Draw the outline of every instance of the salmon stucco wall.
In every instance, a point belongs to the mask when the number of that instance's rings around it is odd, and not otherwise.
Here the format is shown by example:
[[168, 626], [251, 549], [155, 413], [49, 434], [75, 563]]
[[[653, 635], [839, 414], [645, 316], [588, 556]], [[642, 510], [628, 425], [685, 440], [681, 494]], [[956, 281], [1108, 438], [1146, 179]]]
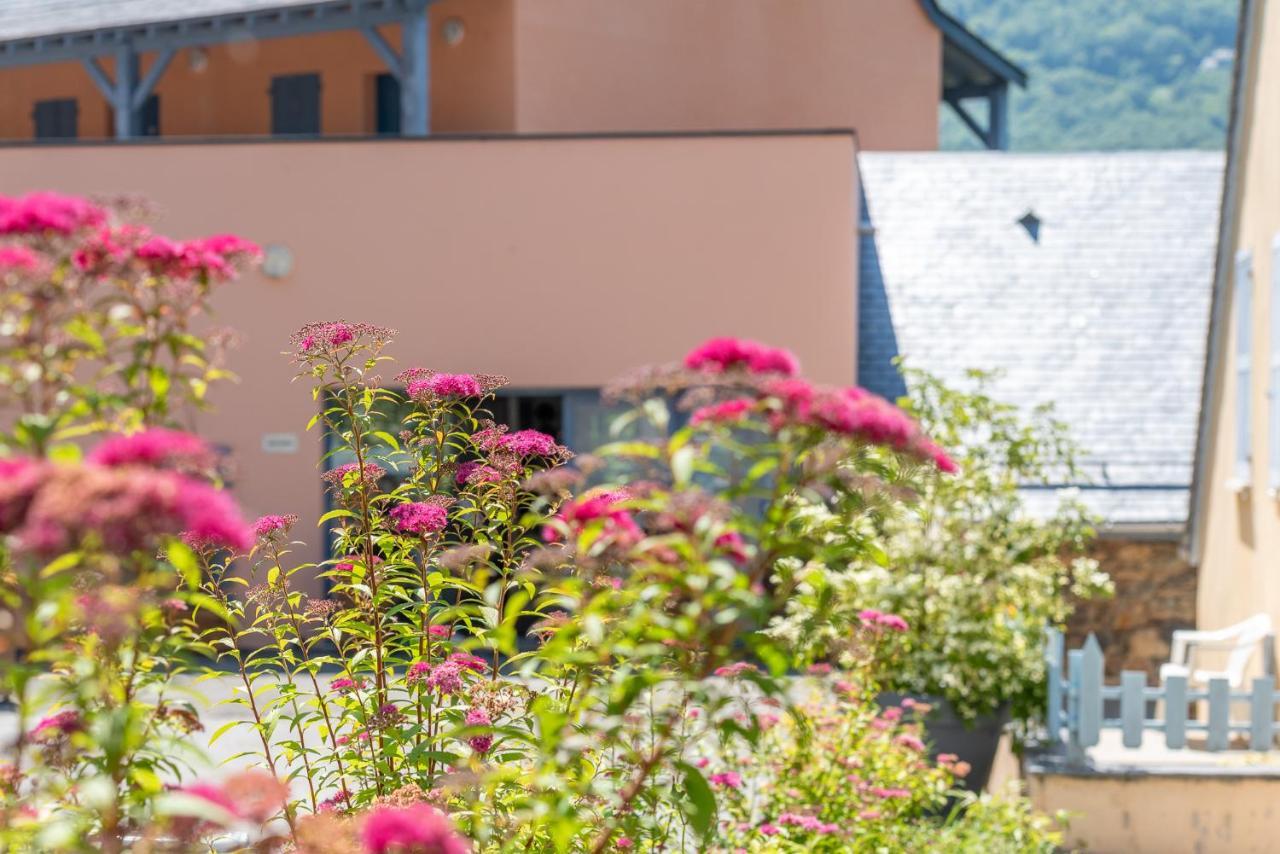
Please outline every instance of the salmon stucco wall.
[[1239, 221], [1236, 251], [1249, 251], [1252, 260], [1251, 365], [1251, 473], [1248, 486], [1236, 482], [1236, 351], [1239, 331], [1235, 327], [1235, 296], [1224, 305], [1227, 336], [1212, 380], [1215, 391], [1211, 403], [1214, 421], [1207, 468], [1203, 482], [1203, 553], [1200, 565], [1197, 618], [1200, 628], [1219, 628], [1265, 610], [1280, 627], [1280, 499], [1270, 485], [1270, 439], [1280, 428], [1269, 416], [1269, 370], [1273, 340], [1280, 346], [1280, 327], [1272, 326], [1272, 277], [1277, 275], [1273, 245], [1280, 239], [1280, 82], [1280, 4], [1262, 4], [1258, 19], [1260, 46], [1245, 126], [1238, 189]]
[[[277, 75], [319, 73], [321, 80], [321, 133], [361, 135], [375, 132], [374, 79], [388, 70], [367, 39], [358, 31], [339, 31], [292, 38], [238, 41], [178, 51], [154, 90], [160, 105], [160, 131], [163, 136], [263, 135], [271, 132], [270, 78]], [[514, 0], [438, 0], [429, 9], [431, 39], [432, 127], [437, 133], [514, 131]], [[79, 62], [0, 69], [0, 139], [25, 140], [34, 137], [33, 106], [37, 100], [75, 97], [79, 105], [79, 136], [89, 140], [113, 135], [111, 108]], [[443, 23], [454, 17], [465, 22], [463, 39], [448, 45], [443, 36]], [[379, 30], [390, 45], [399, 46], [399, 27], [389, 26]], [[145, 75], [155, 55], [143, 54], [140, 74]], [[100, 62], [106, 74], [114, 76], [113, 61], [108, 57]]]
[[[0, 152], [0, 194], [45, 188], [81, 193], [141, 192], [162, 209], [158, 228], [177, 237], [232, 231], [292, 250], [296, 268], [283, 280], [254, 275], [223, 287], [216, 300], [219, 321], [237, 329], [243, 340], [229, 365], [241, 379], [214, 394], [215, 412], [199, 418], [201, 433], [233, 450], [236, 492], [248, 514], [298, 512], [306, 532], [324, 510], [318, 474], [322, 438], [302, 431], [317, 408], [305, 383], [291, 383], [295, 368], [282, 354], [291, 332], [308, 321], [344, 318], [399, 328], [392, 351], [399, 365], [506, 374], [519, 389], [594, 388], [641, 364], [674, 360], [703, 338], [735, 333], [795, 349], [813, 380], [852, 384], [855, 359], [856, 182], [852, 138], [846, 134], [819, 135], [456, 141], [386, 140], [11, 148]], [[262, 438], [269, 433], [299, 434], [298, 453], [266, 453]], [[316, 536], [303, 560], [322, 556]]]
[[938, 144], [938, 105], [941, 94], [941, 34], [914, 0], [736, 0], [728, 14], [723, 0], [517, 0], [517, 127], [522, 132], [685, 130], [803, 127], [854, 127], [862, 149], [932, 150]]

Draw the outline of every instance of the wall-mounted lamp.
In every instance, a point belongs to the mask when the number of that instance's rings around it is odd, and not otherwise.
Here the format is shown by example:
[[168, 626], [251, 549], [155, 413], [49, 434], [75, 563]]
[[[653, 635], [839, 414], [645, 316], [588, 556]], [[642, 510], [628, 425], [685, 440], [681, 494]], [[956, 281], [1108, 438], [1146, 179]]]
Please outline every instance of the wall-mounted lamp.
[[289, 275], [292, 271], [294, 264], [293, 252], [287, 247], [281, 244], [268, 244], [263, 247], [263, 257], [261, 267], [263, 274], [270, 278], [281, 279]]
[[442, 35], [446, 44], [450, 46], [456, 46], [462, 41], [466, 33], [465, 23], [459, 17], [452, 17], [445, 20], [442, 26]]

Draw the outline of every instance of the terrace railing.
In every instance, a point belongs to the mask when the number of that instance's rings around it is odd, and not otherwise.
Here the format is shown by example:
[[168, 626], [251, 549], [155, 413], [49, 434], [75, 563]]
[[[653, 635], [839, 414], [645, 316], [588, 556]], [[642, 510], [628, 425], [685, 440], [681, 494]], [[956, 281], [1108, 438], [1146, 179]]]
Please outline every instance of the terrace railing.
[[[1083, 647], [1064, 653], [1064, 638], [1059, 631], [1050, 629], [1046, 648], [1048, 689], [1047, 728], [1051, 746], [1065, 747], [1068, 759], [1083, 760], [1086, 749], [1098, 745], [1104, 729], [1120, 730], [1124, 747], [1141, 748], [1145, 731], [1162, 733], [1167, 748], [1186, 749], [1188, 733], [1204, 734], [1204, 748], [1213, 752], [1231, 748], [1234, 734], [1246, 735], [1250, 750], [1270, 750], [1277, 732], [1275, 709], [1280, 701], [1274, 676], [1254, 677], [1248, 690], [1232, 690], [1228, 678], [1210, 678], [1204, 688], [1190, 685], [1186, 676], [1169, 676], [1159, 685], [1149, 685], [1144, 671], [1122, 671], [1119, 685], [1106, 685], [1103, 651], [1096, 637], [1090, 634]], [[1190, 703], [1204, 703], [1208, 712], [1202, 719], [1189, 719], [1188, 710]], [[1232, 706], [1249, 708], [1246, 720], [1232, 719]], [[1118, 717], [1107, 716], [1118, 710]]]

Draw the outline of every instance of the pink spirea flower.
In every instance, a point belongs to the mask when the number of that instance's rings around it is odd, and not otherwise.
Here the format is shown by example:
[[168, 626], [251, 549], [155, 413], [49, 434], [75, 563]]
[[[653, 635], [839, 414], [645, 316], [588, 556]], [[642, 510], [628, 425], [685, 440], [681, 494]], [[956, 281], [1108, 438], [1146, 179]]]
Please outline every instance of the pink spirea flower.
[[620, 836], [615, 842], [615, 848], [622, 850], [629, 850], [634, 847], [634, 843], [628, 836]]
[[832, 823], [823, 822], [815, 816], [787, 812], [778, 816], [777, 823], [784, 826], [793, 826], [805, 830], [822, 834], [831, 834], [839, 831], [839, 826]]
[[740, 774], [735, 771], [726, 771], [710, 775], [708, 779], [711, 784], [722, 787], [736, 789], [741, 788], [743, 780]]
[[690, 423], [695, 426], [707, 423], [724, 424], [738, 421], [755, 406], [755, 401], [745, 398], [738, 398], [724, 401], [702, 407], [694, 411], [690, 418]]
[[349, 805], [350, 799], [350, 793], [344, 790], [336, 793], [320, 802], [319, 809], [322, 812], [335, 812], [346, 809]]
[[745, 540], [739, 532], [730, 530], [724, 532], [717, 536], [714, 542], [715, 548], [736, 563], [745, 564], [750, 558], [750, 551]]
[[356, 337], [353, 327], [345, 322], [335, 322], [321, 325], [309, 335], [303, 337], [299, 346], [302, 351], [311, 351], [323, 346], [335, 348], [354, 341]]
[[873, 787], [870, 791], [874, 796], [884, 800], [901, 799], [912, 797], [909, 789], [898, 787]]
[[88, 462], [106, 466], [143, 465], [160, 468], [208, 469], [213, 465], [214, 455], [207, 443], [198, 436], [180, 431], [153, 427], [134, 433], [111, 436], [100, 443], [86, 456]]
[[371, 486], [376, 485], [386, 473], [382, 467], [366, 461], [362, 469], [359, 463], [352, 462], [341, 465], [324, 473], [321, 478], [335, 486], [358, 485]]
[[833, 669], [830, 663], [820, 662], [811, 665], [807, 668], [807, 672], [812, 675], [829, 675]]
[[428, 627], [428, 633], [431, 637], [440, 638], [447, 638], [451, 636], [451, 630], [449, 626], [437, 624]]
[[298, 517], [294, 513], [285, 515], [265, 515], [260, 517], [252, 524], [253, 533], [260, 538], [266, 538], [278, 533], [286, 534], [297, 521]]
[[760, 834], [766, 836], [771, 836], [776, 835], [781, 832], [781, 829], [776, 825], [769, 822], [765, 822], [758, 827], [757, 829]]
[[563, 451], [562, 446], [550, 435], [531, 429], [526, 429], [503, 435], [497, 440], [497, 446], [520, 457], [541, 456], [551, 457], [560, 455]]
[[355, 679], [345, 677], [340, 677], [330, 682], [330, 691], [337, 693], [348, 693], [358, 689], [360, 686]]
[[747, 662], [738, 662], [722, 666], [715, 669], [714, 675], [725, 678], [732, 678], [737, 677], [747, 672], [757, 672], [758, 668], [754, 664]]
[[67, 736], [84, 729], [84, 722], [77, 710], [65, 710], [41, 719], [28, 733], [28, 738], [33, 741], [46, 741]]
[[497, 469], [478, 461], [464, 461], [458, 465], [455, 481], [458, 485], [470, 484], [491, 483], [501, 480], [502, 475]]
[[[643, 539], [643, 532], [629, 511], [619, 505], [631, 498], [625, 491], [599, 491], [584, 495], [562, 507], [555, 518], [566, 524], [572, 532], [579, 532], [588, 525], [599, 524], [602, 529], [602, 536], [621, 548], [630, 547]], [[543, 539], [548, 542], [558, 542], [560, 534], [555, 528], [548, 526], [543, 530]]]
[[410, 665], [406, 673], [405, 682], [409, 685], [413, 685], [424, 683], [431, 673], [432, 667], [430, 663], [425, 661], [419, 661]]
[[455, 374], [435, 373], [425, 378], [412, 381], [407, 386], [406, 391], [409, 397], [417, 398], [424, 396], [449, 397], [459, 398], [464, 397], [479, 397], [484, 393], [481, 382], [474, 376], [469, 374]]
[[447, 661], [433, 668], [424, 683], [441, 694], [451, 694], [459, 692], [463, 686], [461, 677], [462, 669], [460, 665], [454, 662]]
[[794, 354], [784, 349], [770, 347], [756, 341], [727, 337], [709, 339], [688, 353], [684, 361], [685, 367], [694, 370], [720, 372], [735, 368], [741, 368], [755, 374], [775, 373], [790, 376], [799, 373], [799, 363]]
[[40, 273], [45, 269], [46, 263], [42, 257], [32, 250], [24, 246], [0, 246], [0, 271], [9, 270], [15, 270], [27, 273]]
[[107, 219], [106, 210], [83, 198], [50, 192], [34, 192], [17, 198], [0, 196], [0, 234], [43, 234], [52, 233], [68, 235], [80, 230], [101, 225]]
[[201, 782], [180, 787], [177, 791], [200, 799], [212, 804], [224, 810], [234, 818], [241, 818], [239, 806], [228, 792], [219, 785]]
[[921, 752], [925, 750], [926, 746], [920, 738], [910, 733], [900, 733], [894, 740], [896, 744], [917, 752]]
[[257, 257], [260, 253], [256, 245], [230, 234], [216, 237], [186, 241], [177, 241], [161, 236], [154, 236], [139, 243], [134, 250], [134, 257], [155, 276], [184, 279], [193, 278], [209, 281], [219, 281], [233, 278], [236, 272], [235, 262]]
[[489, 662], [478, 656], [464, 652], [455, 652], [449, 656], [446, 662], [457, 666], [461, 669], [481, 673], [485, 673], [489, 671], [490, 667]]
[[[468, 727], [488, 726], [492, 723], [489, 713], [482, 707], [472, 707], [465, 716], [465, 722]], [[480, 734], [471, 736], [467, 741], [475, 752], [483, 754], [488, 752], [492, 747], [494, 739], [491, 734]]]
[[395, 528], [402, 533], [421, 535], [436, 533], [444, 529], [447, 523], [447, 513], [444, 507], [432, 503], [422, 502], [412, 502], [394, 506], [389, 513]]
[[50, 472], [49, 464], [25, 457], [0, 458], [0, 533], [9, 533], [19, 526], [24, 520], [27, 510], [40, 487]]
[[427, 804], [419, 803], [404, 807], [379, 806], [369, 811], [364, 820], [361, 830], [361, 840], [366, 854], [468, 854], [471, 846], [454, 831], [447, 817]]
[[882, 612], [876, 609], [863, 609], [858, 615], [860, 622], [865, 626], [871, 628], [882, 628], [897, 632], [905, 632], [909, 627], [906, 621], [898, 615]]

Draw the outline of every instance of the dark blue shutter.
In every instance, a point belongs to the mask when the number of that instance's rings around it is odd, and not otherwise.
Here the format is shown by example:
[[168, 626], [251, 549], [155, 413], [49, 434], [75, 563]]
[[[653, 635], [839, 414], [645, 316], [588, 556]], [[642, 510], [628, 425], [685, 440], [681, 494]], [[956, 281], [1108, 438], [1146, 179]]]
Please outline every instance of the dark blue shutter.
[[277, 76], [272, 79], [270, 93], [272, 101], [272, 134], [277, 135], [320, 135], [320, 75], [315, 73], [304, 74]]
[[160, 136], [160, 107], [158, 95], [152, 94], [146, 98], [140, 111], [139, 120], [140, 136]]
[[36, 102], [33, 109], [34, 137], [39, 140], [66, 139], [78, 138], [78, 102], [74, 99], [53, 99]]

